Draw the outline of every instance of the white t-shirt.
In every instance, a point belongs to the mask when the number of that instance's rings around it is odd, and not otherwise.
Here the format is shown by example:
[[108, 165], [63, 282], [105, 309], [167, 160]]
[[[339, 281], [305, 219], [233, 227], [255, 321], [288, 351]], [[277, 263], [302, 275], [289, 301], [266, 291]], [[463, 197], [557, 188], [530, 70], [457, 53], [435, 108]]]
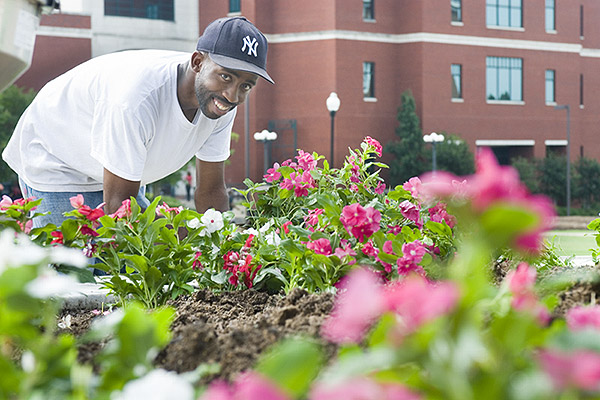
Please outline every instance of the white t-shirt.
[[139, 50], [114, 53], [95, 58], [78, 66], [50, 82], [42, 89], [22, 116], [3, 154], [4, 161], [31, 187], [40, 191], [102, 191], [103, 167], [122, 178], [133, 181], [141, 181], [142, 185], [154, 182], [178, 170], [194, 156], [204, 161], [217, 162], [226, 160], [230, 153], [230, 136], [236, 109], [217, 119], [209, 119], [198, 110], [192, 123], [186, 118], [178, 103], [177, 92], [177, 65], [190, 61], [191, 53], [153, 50]]

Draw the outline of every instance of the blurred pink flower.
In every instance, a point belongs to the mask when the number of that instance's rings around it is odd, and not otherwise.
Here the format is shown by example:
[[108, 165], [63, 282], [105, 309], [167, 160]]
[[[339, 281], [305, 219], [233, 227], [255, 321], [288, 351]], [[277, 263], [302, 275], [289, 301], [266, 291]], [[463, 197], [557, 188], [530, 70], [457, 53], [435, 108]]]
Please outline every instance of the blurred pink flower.
[[382, 194], [384, 193], [386, 188], [386, 184], [382, 182], [379, 182], [377, 186], [374, 190], [375, 193], [378, 194]]
[[291, 221], [287, 221], [281, 225], [283, 229], [285, 234], [289, 234], [290, 230], [289, 229], [289, 225], [293, 224], [292, 223]]
[[402, 326], [399, 333], [408, 334], [416, 330], [423, 324], [449, 312], [454, 308], [459, 298], [459, 291], [456, 285], [451, 282], [444, 282], [430, 283], [424, 278], [418, 275], [411, 275], [401, 281], [393, 283], [385, 287], [384, 294], [384, 305], [385, 309], [396, 313], [401, 319]]
[[312, 390], [310, 396], [310, 400], [409, 400], [418, 400], [422, 397], [402, 385], [395, 383], [380, 383], [366, 377], [359, 377], [354, 379], [334, 384], [330, 384], [326, 382], [316, 384]]
[[360, 342], [375, 319], [380, 316], [383, 311], [383, 304], [382, 289], [377, 276], [371, 271], [365, 268], [358, 268], [351, 271], [343, 282], [344, 290], [339, 292], [334, 304], [334, 308], [330, 316], [326, 319], [321, 328], [321, 332], [324, 337], [336, 343], [355, 343]]
[[0, 200], [0, 210], [5, 210], [9, 208], [13, 203], [12, 199], [8, 196], [7, 195], [3, 195], [2, 198], [2, 200]]
[[30, 233], [33, 226], [33, 220], [27, 220], [24, 226], [23, 227], [23, 223], [19, 221], [17, 221], [17, 223], [21, 229], [21, 231], [25, 233], [25, 234], [29, 234]]
[[540, 352], [537, 357], [540, 364], [545, 373], [550, 377], [556, 389], [561, 390], [570, 387], [592, 391], [600, 390], [600, 354], [589, 350], [578, 350], [573, 352], [545, 349]]
[[214, 381], [198, 400], [286, 400], [291, 399], [277, 385], [255, 372], [251, 371], [243, 374], [238, 377], [231, 386], [222, 381]]
[[264, 175], [265, 180], [270, 183], [279, 179], [282, 177], [282, 174], [277, 171], [280, 167], [279, 163], [274, 163], [272, 168], [267, 169], [267, 174]]
[[577, 306], [567, 311], [566, 316], [567, 325], [571, 331], [578, 331], [590, 328], [595, 329], [600, 331], [600, 305], [584, 306]]
[[424, 275], [424, 270], [418, 264], [422, 261], [423, 257], [427, 251], [426, 247], [424, 246], [422, 242], [415, 240], [415, 241], [403, 244], [402, 247], [403, 256], [397, 260], [398, 272], [401, 275], [406, 275], [411, 272], [416, 272], [420, 274], [420, 275]]
[[440, 223], [444, 220], [450, 228], [453, 228], [456, 222], [456, 218], [452, 215], [448, 214], [445, 203], [438, 202], [434, 207], [429, 208], [428, 212], [432, 221]]
[[513, 296], [511, 304], [514, 309], [519, 311], [526, 312], [537, 318], [540, 324], [544, 325], [548, 323], [550, 319], [550, 315], [546, 307], [538, 301], [538, 298], [535, 292], [535, 285], [537, 273], [536, 268], [530, 267], [527, 263], [523, 262], [517, 266], [516, 270], [511, 270], [505, 278], [508, 283], [509, 289]]
[[365, 143], [372, 147], [379, 157], [381, 157], [383, 148], [379, 141], [369, 136], [366, 136], [364, 140]]

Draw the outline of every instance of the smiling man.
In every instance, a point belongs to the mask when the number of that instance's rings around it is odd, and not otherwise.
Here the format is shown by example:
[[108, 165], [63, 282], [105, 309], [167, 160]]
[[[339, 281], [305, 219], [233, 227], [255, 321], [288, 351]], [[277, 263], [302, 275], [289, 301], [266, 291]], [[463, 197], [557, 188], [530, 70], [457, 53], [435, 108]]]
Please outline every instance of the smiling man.
[[144, 196], [145, 185], [156, 181], [178, 170], [192, 158], [196, 156], [197, 186], [194, 197], [197, 210], [203, 212], [210, 207], [224, 211], [228, 206], [224, 177], [224, 162], [230, 155], [230, 136], [238, 104], [242, 104], [260, 77], [273, 83], [266, 70], [267, 42], [263, 34], [244, 17], [218, 19], [209, 25], [199, 39], [194, 54], [157, 50], [124, 51], [97, 57], [78, 66], [50, 82], [39, 92], [34, 101], [22, 116], [9, 143], [3, 153], [4, 160], [18, 173], [23, 195], [44, 199], [37, 211], [52, 213], [34, 220], [35, 227], [53, 223], [59, 225], [64, 218], [62, 214], [72, 209], [68, 198], [83, 193], [86, 205], [94, 207], [105, 201], [105, 212], [112, 213], [130, 196], [137, 197], [142, 206], [149, 204]]

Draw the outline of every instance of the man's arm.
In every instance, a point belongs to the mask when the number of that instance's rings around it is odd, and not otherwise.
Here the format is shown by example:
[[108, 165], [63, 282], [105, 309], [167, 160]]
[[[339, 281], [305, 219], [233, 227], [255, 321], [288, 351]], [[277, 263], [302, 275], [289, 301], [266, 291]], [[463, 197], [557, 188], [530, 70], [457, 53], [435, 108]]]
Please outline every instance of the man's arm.
[[117, 210], [121, 205], [123, 201], [132, 197], [137, 197], [140, 186], [140, 181], [130, 181], [115, 175], [106, 169], [104, 169], [103, 180], [103, 193], [105, 205], [104, 209], [106, 214], [111, 214], [117, 211]]
[[229, 201], [226, 189], [224, 175], [224, 162], [207, 162], [196, 159], [196, 169], [197, 183], [194, 198], [197, 212], [204, 213], [207, 209], [212, 208], [221, 211], [225, 211], [229, 210]]

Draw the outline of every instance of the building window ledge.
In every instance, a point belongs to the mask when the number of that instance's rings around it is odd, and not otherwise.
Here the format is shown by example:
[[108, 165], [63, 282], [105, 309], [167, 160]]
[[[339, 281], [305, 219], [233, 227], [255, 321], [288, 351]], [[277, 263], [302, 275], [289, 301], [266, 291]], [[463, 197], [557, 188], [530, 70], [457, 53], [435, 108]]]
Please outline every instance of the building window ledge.
[[584, 109], [585, 107], [582, 103], [579, 107], [580, 109]]
[[557, 105], [557, 103], [555, 102], [546, 102], [546, 106], [551, 106], [553, 107]]
[[242, 15], [241, 11], [236, 11], [238, 12], [230, 12], [227, 14], [227, 18], [228, 17], [243, 16]]
[[557, 34], [557, 31], [555, 30], [546, 30], [546, 33], [549, 34]]
[[451, 25], [454, 26], [464, 26], [464, 23], [461, 21], [451, 21]]
[[363, 19], [363, 22], [371, 23], [375, 23], [377, 21], [374, 19]]
[[525, 102], [523, 101], [509, 100], [493, 100], [487, 99], [486, 102], [487, 104], [500, 105], [525, 105]]
[[451, 98], [451, 102], [456, 103], [464, 103], [464, 99], [462, 98]]
[[364, 97], [363, 100], [365, 102], [377, 102], [377, 98], [373, 97]]
[[516, 27], [502, 26], [489, 25], [485, 26], [489, 29], [500, 30], [512, 31], [519, 32], [523, 32], [526, 30], [522, 27]]

